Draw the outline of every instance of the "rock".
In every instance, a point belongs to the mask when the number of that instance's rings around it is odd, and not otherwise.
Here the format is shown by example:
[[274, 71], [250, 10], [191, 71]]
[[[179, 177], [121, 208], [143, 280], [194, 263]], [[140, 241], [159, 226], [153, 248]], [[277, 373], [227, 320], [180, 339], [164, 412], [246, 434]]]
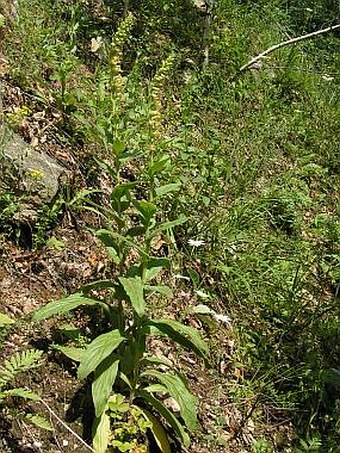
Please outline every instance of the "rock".
[[35, 223], [39, 216], [39, 211], [44, 205], [52, 203], [58, 193], [60, 186], [61, 177], [66, 171], [49, 156], [44, 153], [40, 153], [31, 147], [17, 134], [12, 131], [6, 126], [0, 124], [0, 194], [7, 192], [13, 194], [18, 205], [18, 209], [14, 220], [25, 223]]

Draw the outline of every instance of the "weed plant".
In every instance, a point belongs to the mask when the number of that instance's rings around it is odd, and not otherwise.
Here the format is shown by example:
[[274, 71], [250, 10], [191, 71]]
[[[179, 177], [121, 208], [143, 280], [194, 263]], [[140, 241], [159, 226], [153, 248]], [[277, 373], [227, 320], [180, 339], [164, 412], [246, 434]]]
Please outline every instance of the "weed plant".
[[[339, 43], [336, 36], [330, 35], [283, 49], [263, 61], [261, 69], [254, 69], [240, 76], [236, 71], [252, 56], [287, 37], [332, 24], [337, 18], [337, 9], [328, 7], [332, 2], [276, 1], [244, 2], [233, 0], [220, 0], [216, 4], [210, 41], [210, 63], [204, 70], [198, 66], [201, 19], [200, 13], [187, 3], [130, 2], [136, 23], [133, 27], [128, 15], [125, 21], [126, 29], [117, 27], [124, 5], [105, 11], [108, 20], [99, 20], [99, 14], [84, 8], [83, 2], [39, 3], [39, 21], [35, 20], [36, 3], [22, 2], [22, 20], [12, 32], [21, 45], [6, 46], [8, 58], [13, 62], [11, 77], [25, 88], [29, 87], [40, 103], [63, 111], [60, 131], [66, 127], [73, 140], [95, 147], [97, 166], [88, 170], [92, 175], [102, 171], [111, 176], [107, 197], [111, 203], [108, 208], [98, 206], [98, 199], [93, 197], [86, 203], [109, 224], [96, 233], [104, 242], [116, 263], [119, 278], [105, 288], [86, 286], [80, 294], [57, 305], [48, 305], [39, 316], [52, 314], [85, 300], [99, 305], [108, 302], [107, 313], [113, 330], [100, 336], [119, 330], [121, 341], [110, 357], [123, 357], [134, 336], [133, 326], [139, 326], [144, 316], [153, 319], [149, 301], [141, 316], [124, 285], [130, 280], [142, 288], [143, 302], [150, 297], [147, 279], [154, 231], [169, 220], [176, 222], [184, 212], [188, 220], [172, 231], [173, 258], [195, 282], [196, 287], [212, 294], [211, 306], [217, 301], [231, 317], [236, 350], [232, 363], [235, 373], [219, 377], [243, 414], [248, 414], [253, 400], [258, 401], [252, 415], [257, 422], [276, 425], [290, 420], [294, 431], [280, 445], [270, 437], [254, 439], [253, 451], [276, 451], [294, 448], [304, 451], [337, 452], [339, 438], [339, 388], [337, 374], [339, 367], [339, 186]], [[118, 367], [106, 390], [115, 382], [116, 397], [106, 412], [101, 405], [98, 413], [117, 413], [117, 405], [123, 404], [122, 419], [127, 421], [132, 406], [140, 401], [129, 398], [129, 372], [139, 376], [139, 368], [125, 372]], [[156, 81], [162, 70], [154, 78], [158, 59], [163, 60], [168, 83]], [[90, 38], [103, 37], [103, 45], [97, 53], [89, 54]], [[121, 307], [124, 327], [118, 328], [111, 308]], [[205, 242], [204, 246], [192, 249], [187, 246], [188, 238]], [[132, 395], [145, 384], [137, 379]], [[37, 89], [37, 81], [44, 86], [44, 97]], [[59, 13], [72, 21], [59, 21]], [[146, 428], [142, 426], [138, 434], [143, 438]], [[166, 67], [167, 63], [177, 70], [171, 72]], [[112, 33], [116, 40], [111, 46]]]

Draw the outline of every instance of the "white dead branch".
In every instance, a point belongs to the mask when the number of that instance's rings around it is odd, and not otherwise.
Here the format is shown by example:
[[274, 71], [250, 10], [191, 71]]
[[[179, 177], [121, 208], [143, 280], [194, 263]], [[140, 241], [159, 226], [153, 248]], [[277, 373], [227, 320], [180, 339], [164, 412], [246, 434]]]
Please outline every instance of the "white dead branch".
[[311, 33], [294, 38], [284, 41], [272, 46], [257, 56], [253, 58], [246, 64], [239, 69], [239, 72], [242, 72], [251, 67], [257, 63], [263, 58], [274, 51], [281, 48], [298, 42], [304, 40], [309, 39], [322, 34], [327, 33], [340, 28], [340, 24], [336, 24], [338, 25], [331, 26], [324, 29], [321, 29]]

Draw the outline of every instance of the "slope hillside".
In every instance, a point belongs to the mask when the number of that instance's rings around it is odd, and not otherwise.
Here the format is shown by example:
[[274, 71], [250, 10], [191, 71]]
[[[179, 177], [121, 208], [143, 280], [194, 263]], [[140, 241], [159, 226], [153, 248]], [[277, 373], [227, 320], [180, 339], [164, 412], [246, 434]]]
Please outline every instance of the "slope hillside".
[[[201, 1], [158, 0], [111, 2], [104, 0], [23, 0], [13, 3], [0, 1], [0, 441], [2, 452], [132, 452], [339, 453], [340, 431], [340, 138], [340, 8], [336, 0], [229, 0]], [[334, 30], [277, 48], [244, 70], [240, 69], [270, 46], [334, 26]]]

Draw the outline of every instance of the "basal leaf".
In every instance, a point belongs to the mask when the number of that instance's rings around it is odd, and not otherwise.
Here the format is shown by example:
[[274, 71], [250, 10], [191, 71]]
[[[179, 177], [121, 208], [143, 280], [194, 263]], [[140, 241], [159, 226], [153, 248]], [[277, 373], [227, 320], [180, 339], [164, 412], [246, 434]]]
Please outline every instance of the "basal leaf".
[[176, 342], [180, 344], [185, 347], [192, 349], [196, 354], [206, 360], [209, 353], [208, 345], [202, 338], [198, 331], [191, 327], [185, 325], [180, 322], [174, 320], [166, 319], [159, 319], [153, 320], [149, 319], [146, 323], [149, 325], [154, 327], [162, 333], [166, 335]]
[[98, 366], [95, 372], [94, 380], [92, 384], [92, 396], [95, 409], [95, 414], [97, 418], [102, 414], [105, 409], [118, 373], [119, 360], [115, 360], [115, 358], [109, 357]]
[[169, 393], [178, 403], [180, 407], [181, 415], [188, 429], [192, 431], [196, 428], [197, 424], [197, 413], [196, 409], [197, 403], [197, 398], [190, 393], [182, 379], [178, 375], [174, 375], [160, 372], [155, 370], [148, 370], [141, 374], [144, 376], [150, 376], [154, 377], [165, 386]]
[[190, 443], [190, 439], [183, 426], [172, 412], [159, 400], [149, 393], [143, 390], [138, 391], [138, 395], [142, 398], [162, 416], [163, 416], [166, 421], [173, 429], [182, 442], [185, 447], [189, 447]]
[[110, 432], [110, 418], [105, 409], [100, 417], [96, 417], [93, 424], [93, 447], [96, 453], [106, 453], [109, 442]]
[[82, 305], [86, 305], [93, 306], [97, 304], [103, 304], [103, 302], [95, 298], [86, 296], [81, 293], [75, 293], [63, 299], [53, 301], [49, 303], [33, 314], [32, 321], [39, 321], [48, 318], [55, 315], [61, 315], [66, 313]]
[[72, 360], [78, 362], [80, 362], [83, 354], [85, 350], [84, 348], [71, 347], [63, 346], [56, 345], [55, 347], [54, 345], [54, 349], [59, 351], [65, 355]]
[[80, 365], [78, 369], [78, 375], [79, 379], [83, 379], [87, 377], [90, 373], [96, 369], [98, 365], [116, 349], [125, 339], [125, 338], [121, 336], [119, 330], [113, 330], [113, 331], [100, 335], [89, 344], [83, 354]]
[[159, 448], [162, 453], [171, 453], [171, 449], [168, 437], [162, 425], [158, 419], [154, 415], [144, 408], [140, 408], [143, 414], [146, 419], [151, 425], [150, 429]]
[[118, 279], [122, 286], [123, 286], [124, 290], [130, 301], [134, 310], [140, 317], [144, 315], [145, 311], [145, 303], [143, 291], [143, 285], [142, 281], [140, 277], [136, 276], [137, 277], [119, 277]]

